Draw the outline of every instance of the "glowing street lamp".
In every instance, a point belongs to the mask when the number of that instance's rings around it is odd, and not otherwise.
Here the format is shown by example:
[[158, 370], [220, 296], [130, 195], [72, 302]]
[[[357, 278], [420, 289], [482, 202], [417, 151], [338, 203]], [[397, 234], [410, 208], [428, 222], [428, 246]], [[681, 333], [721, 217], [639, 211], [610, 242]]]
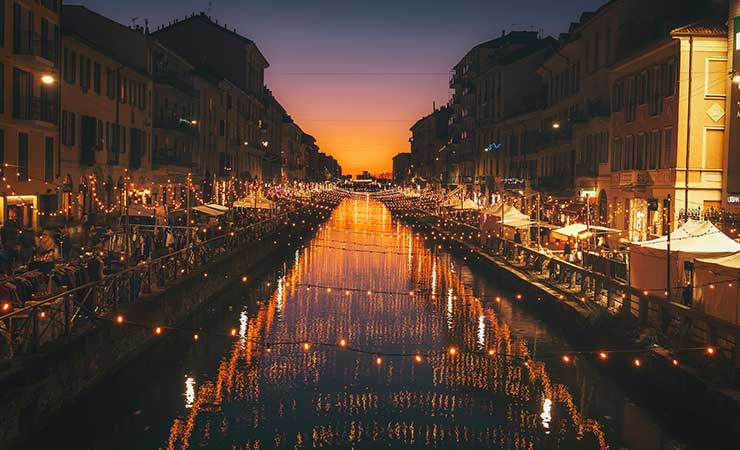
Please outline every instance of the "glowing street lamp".
[[56, 80], [53, 75], [47, 74], [41, 76], [41, 82], [46, 85], [51, 85], [55, 83], [57, 81]]
[[560, 124], [559, 122], [555, 122], [552, 124], [552, 128], [554, 129], [558, 129], [560, 128]]

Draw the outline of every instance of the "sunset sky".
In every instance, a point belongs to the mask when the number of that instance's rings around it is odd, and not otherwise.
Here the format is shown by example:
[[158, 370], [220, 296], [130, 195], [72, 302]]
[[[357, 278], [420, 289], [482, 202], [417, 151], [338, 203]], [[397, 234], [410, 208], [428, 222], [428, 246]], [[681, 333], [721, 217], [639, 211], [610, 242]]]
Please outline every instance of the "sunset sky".
[[[345, 173], [356, 174], [364, 170], [376, 173], [391, 171], [391, 156], [409, 149], [409, 127], [419, 118], [431, 112], [433, 103], [444, 104], [449, 100], [449, 71], [472, 46], [513, 29], [540, 29], [553, 36], [567, 30], [569, 22], [576, 21], [582, 11], [594, 10], [607, 0], [446, 0], [268, 0], [256, 1], [234, 0], [212, 0], [210, 16], [256, 42], [270, 63], [265, 82], [289, 113], [304, 131], [315, 136], [321, 149], [337, 158]], [[80, 4], [127, 25], [137, 16], [140, 25], [148, 18], [151, 28], [195, 12], [209, 10], [209, 0], [83, 0]]]

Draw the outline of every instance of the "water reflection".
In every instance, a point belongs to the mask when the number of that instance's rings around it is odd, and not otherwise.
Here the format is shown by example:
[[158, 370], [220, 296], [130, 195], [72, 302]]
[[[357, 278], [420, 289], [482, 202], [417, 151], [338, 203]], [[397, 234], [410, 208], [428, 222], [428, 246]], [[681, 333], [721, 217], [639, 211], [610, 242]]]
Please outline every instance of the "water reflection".
[[[197, 385], [186, 382], [186, 407], [171, 427], [167, 447], [260, 448], [356, 447], [375, 448], [382, 446], [443, 447], [453, 446], [515, 448], [605, 448], [608, 443], [599, 423], [585, 415], [564, 385], [551, 379], [544, 363], [530, 360], [529, 329], [510, 330], [507, 319], [516, 314], [511, 302], [483, 303], [476, 295], [492, 295], [493, 287], [482, 285], [466, 266], [456, 266], [450, 256], [426, 245], [424, 239], [393, 219], [382, 205], [366, 198], [344, 201], [306, 249], [297, 252], [257, 312], [247, 318], [246, 311], [238, 315], [240, 339], [233, 344], [213, 377]], [[359, 354], [320, 343], [337, 343], [344, 338], [348, 346], [368, 351]], [[381, 353], [420, 354], [416, 357], [377, 356]], [[387, 292], [423, 292], [429, 295], [391, 294]], [[258, 343], [263, 341], [276, 342], [268, 349]], [[307, 350], [293, 343], [310, 342]], [[445, 350], [452, 347], [460, 350], [454, 355]]]

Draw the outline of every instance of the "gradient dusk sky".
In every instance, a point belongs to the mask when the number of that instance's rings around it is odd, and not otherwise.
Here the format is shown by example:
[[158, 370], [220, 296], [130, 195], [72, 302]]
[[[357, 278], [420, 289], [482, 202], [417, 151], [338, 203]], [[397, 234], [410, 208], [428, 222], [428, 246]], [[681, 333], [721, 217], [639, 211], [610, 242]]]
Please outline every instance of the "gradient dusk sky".
[[[288, 112], [304, 131], [315, 136], [321, 149], [337, 158], [345, 173], [356, 174], [366, 169], [373, 173], [390, 172], [392, 155], [409, 150], [410, 126], [419, 118], [432, 112], [433, 101], [439, 106], [449, 101], [448, 72], [472, 46], [513, 29], [541, 29], [552, 37], [567, 30], [569, 23], [577, 20], [581, 12], [594, 10], [607, 0], [334, 0], [273, 0], [269, 1], [211, 0], [211, 17], [255, 41], [270, 63], [265, 82]], [[80, 4], [126, 25], [136, 16], [140, 25], [148, 18], [151, 30], [173, 19], [209, 9], [209, 0], [78, 0]]]

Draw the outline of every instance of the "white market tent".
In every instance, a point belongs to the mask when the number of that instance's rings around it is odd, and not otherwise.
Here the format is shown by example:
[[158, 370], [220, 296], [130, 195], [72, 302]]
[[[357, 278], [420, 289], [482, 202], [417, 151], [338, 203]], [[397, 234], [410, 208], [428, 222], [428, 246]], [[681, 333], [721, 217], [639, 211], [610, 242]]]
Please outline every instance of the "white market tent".
[[612, 234], [621, 233], [621, 230], [614, 229], [598, 226], [588, 226], [585, 224], [575, 223], [551, 231], [552, 237], [563, 240], [567, 240], [572, 237], [578, 238], [581, 235], [586, 233], [599, 234]]
[[236, 208], [245, 208], [268, 209], [272, 209], [274, 206], [273, 202], [262, 196], [257, 196], [257, 198], [253, 195], [241, 199], [234, 202], [233, 207]]
[[[724, 257], [740, 252], [740, 243], [733, 240], [723, 233], [708, 221], [700, 221], [690, 220], [681, 227], [671, 233], [670, 258], [671, 287], [682, 286], [685, 282], [684, 262], [696, 259]], [[632, 286], [641, 290], [662, 290], [666, 289], [667, 263], [667, 237], [663, 236], [650, 241], [634, 243], [630, 246], [630, 282]]]
[[454, 209], [467, 210], [475, 210], [479, 209], [479, 207], [477, 203], [471, 199], [466, 199], [461, 203], [458, 201], [457, 205], [452, 205]]
[[219, 216], [225, 214], [225, 212], [214, 209], [204, 205], [199, 205], [201, 206], [196, 206], [192, 208], [192, 210], [210, 216]]
[[206, 206], [212, 209], [214, 209], [223, 212], [228, 212], [229, 210], [229, 208], [218, 204], [212, 204], [214, 203], [205, 205]]
[[740, 325], [740, 252], [729, 256], [714, 258], [697, 259], [694, 268], [694, 301], [693, 308], [736, 325]]

